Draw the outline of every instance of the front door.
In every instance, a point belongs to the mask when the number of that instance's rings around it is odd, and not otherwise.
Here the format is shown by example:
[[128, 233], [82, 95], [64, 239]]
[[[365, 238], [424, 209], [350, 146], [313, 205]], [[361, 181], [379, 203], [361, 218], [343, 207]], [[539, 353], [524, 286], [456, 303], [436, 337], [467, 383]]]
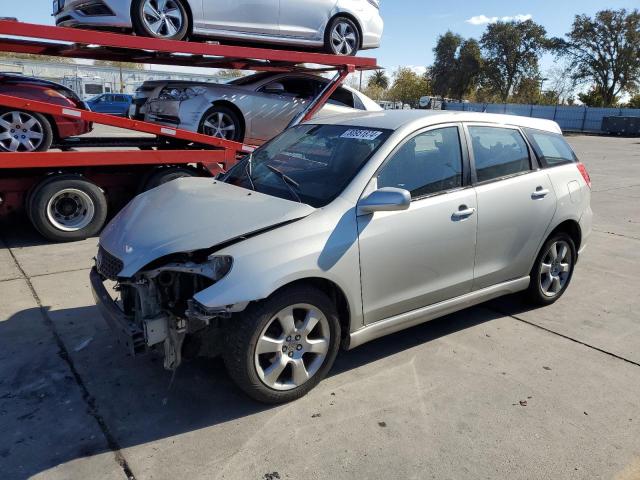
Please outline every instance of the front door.
[[473, 153], [472, 157], [476, 178], [476, 190], [478, 202], [478, 232], [475, 268], [474, 290], [480, 289], [528, 275], [543, 236], [555, 213], [556, 197], [550, 180], [545, 170], [538, 170], [533, 162], [530, 151], [519, 129], [484, 125], [468, 125], [468, 131]]
[[203, 0], [203, 20], [201, 25], [198, 21], [196, 27], [210, 30], [236, 32], [241, 32], [260, 35], [279, 35], [279, 16], [280, 0], [254, 0], [249, 4], [236, 0]]
[[477, 218], [476, 192], [464, 180], [463, 156], [460, 139], [460, 129], [456, 124], [424, 131], [405, 141], [389, 158], [377, 174], [377, 188], [388, 187], [402, 188], [411, 192], [412, 202], [408, 211], [380, 212], [358, 217], [361, 276], [365, 323], [369, 324], [397, 315], [468, 293], [472, 288]]

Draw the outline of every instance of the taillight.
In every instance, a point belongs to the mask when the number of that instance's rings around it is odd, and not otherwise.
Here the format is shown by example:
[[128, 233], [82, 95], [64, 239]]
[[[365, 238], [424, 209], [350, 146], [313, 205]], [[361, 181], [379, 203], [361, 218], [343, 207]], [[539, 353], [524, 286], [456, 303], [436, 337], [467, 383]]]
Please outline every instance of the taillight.
[[576, 165], [586, 183], [587, 183], [590, 189], [592, 185], [590, 177], [587, 171], [585, 165], [580, 162], [579, 161]]

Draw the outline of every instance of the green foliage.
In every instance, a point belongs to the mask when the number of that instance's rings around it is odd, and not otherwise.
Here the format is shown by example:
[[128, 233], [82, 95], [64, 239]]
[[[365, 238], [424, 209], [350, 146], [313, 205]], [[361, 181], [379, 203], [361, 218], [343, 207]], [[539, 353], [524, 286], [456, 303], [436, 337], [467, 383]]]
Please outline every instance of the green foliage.
[[633, 92], [640, 84], [640, 11], [636, 10], [629, 12], [623, 8], [619, 10], [604, 10], [597, 12], [594, 18], [584, 15], [576, 15], [571, 31], [566, 35], [567, 39], [554, 39], [554, 46], [557, 53], [569, 59], [572, 69], [573, 78], [578, 81], [592, 83], [596, 87], [583, 96], [588, 100], [607, 106], [615, 105], [618, 97], [624, 92]]
[[640, 94], [635, 94], [637, 95], [632, 96], [630, 100], [627, 105], [627, 108], [633, 108], [640, 109]]
[[460, 36], [449, 31], [438, 39], [438, 43], [434, 49], [435, 59], [434, 64], [431, 68], [431, 76], [433, 91], [436, 95], [443, 97], [452, 97], [461, 99], [477, 88], [483, 62], [479, 45], [477, 41], [472, 39], [465, 40]]
[[484, 86], [499, 97], [501, 101], [506, 102], [516, 86], [520, 84], [523, 79], [539, 77], [539, 59], [543, 52], [550, 47], [544, 27], [530, 20], [522, 22], [499, 22], [489, 25], [480, 42], [485, 58], [485, 66], [483, 74]]
[[595, 85], [587, 92], [578, 94], [579, 100], [585, 105], [589, 107], [610, 107], [617, 106], [619, 97], [615, 96], [613, 98], [609, 97], [607, 92], [599, 85]]
[[383, 90], [387, 90], [389, 87], [389, 79], [383, 70], [376, 70], [370, 77], [368, 81], [368, 87], [377, 87]]
[[409, 68], [400, 67], [395, 74], [393, 84], [389, 90], [387, 97], [389, 100], [398, 101], [415, 106], [421, 97], [431, 93], [431, 88], [428, 79], [424, 76], [419, 75]]

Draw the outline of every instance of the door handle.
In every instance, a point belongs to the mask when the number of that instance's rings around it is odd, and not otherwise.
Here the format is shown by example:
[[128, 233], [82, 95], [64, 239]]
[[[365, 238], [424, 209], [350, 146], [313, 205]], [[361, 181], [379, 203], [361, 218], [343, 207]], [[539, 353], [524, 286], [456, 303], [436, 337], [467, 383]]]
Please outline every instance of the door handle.
[[534, 191], [531, 195], [532, 199], [537, 199], [546, 197], [550, 192], [549, 190], [542, 187], [537, 187], [535, 193]]
[[461, 205], [463, 206], [460, 206], [459, 210], [453, 213], [452, 215], [452, 219], [454, 220], [458, 220], [470, 217], [472, 215], [476, 212], [476, 208], [469, 208], [465, 205]]

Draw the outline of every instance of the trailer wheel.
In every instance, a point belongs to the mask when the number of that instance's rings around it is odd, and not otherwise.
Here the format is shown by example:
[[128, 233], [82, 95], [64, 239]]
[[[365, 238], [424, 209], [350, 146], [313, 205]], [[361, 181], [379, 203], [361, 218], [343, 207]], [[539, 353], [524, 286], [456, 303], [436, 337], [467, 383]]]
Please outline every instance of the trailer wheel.
[[192, 168], [182, 167], [170, 167], [158, 169], [158, 171], [152, 174], [145, 183], [142, 191], [147, 191], [179, 178], [191, 177], [195, 177], [199, 176], [198, 172]]
[[12, 110], [2, 109], [0, 112], [0, 152], [41, 152], [49, 150], [53, 141], [53, 131], [50, 123], [45, 116], [38, 113], [19, 110]]
[[152, 37], [171, 40], [185, 40], [190, 30], [190, 20], [189, 13], [182, 0], [134, 0], [132, 8], [132, 19], [135, 32], [140, 35], [148, 37]]
[[98, 186], [79, 175], [61, 175], [47, 179], [34, 190], [28, 206], [29, 210], [28, 215], [34, 226], [43, 236], [52, 241], [65, 242], [80, 240], [96, 235], [103, 227], [107, 217], [108, 208], [106, 196]]

